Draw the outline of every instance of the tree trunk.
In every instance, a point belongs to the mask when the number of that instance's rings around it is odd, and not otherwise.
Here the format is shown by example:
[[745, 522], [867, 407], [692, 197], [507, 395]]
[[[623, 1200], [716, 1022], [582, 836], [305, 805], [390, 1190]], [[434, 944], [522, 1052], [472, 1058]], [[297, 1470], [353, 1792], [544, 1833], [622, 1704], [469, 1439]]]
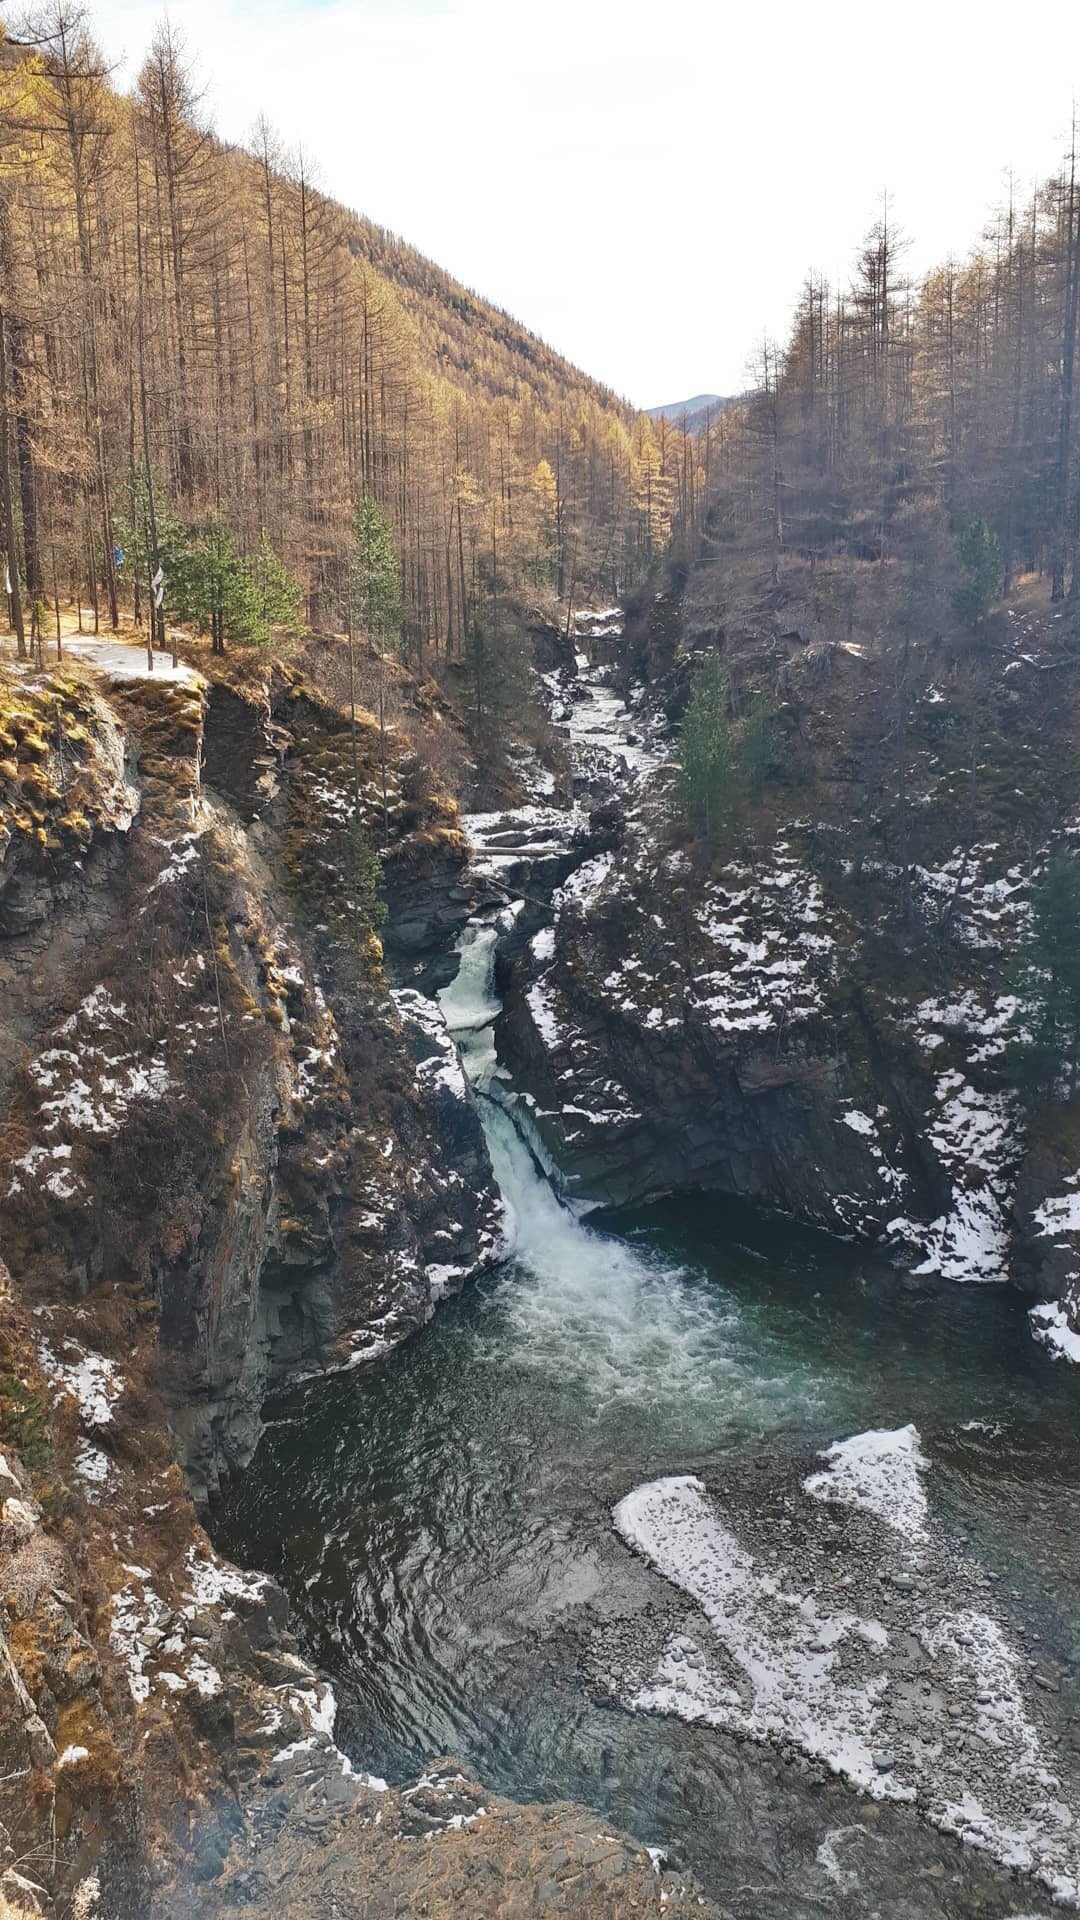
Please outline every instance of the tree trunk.
[[0, 308], [0, 492], [2, 503], [7, 568], [11, 583], [10, 596], [11, 614], [16, 634], [18, 659], [27, 659], [15, 518], [11, 466], [11, 441], [8, 390], [7, 320], [5, 312]]

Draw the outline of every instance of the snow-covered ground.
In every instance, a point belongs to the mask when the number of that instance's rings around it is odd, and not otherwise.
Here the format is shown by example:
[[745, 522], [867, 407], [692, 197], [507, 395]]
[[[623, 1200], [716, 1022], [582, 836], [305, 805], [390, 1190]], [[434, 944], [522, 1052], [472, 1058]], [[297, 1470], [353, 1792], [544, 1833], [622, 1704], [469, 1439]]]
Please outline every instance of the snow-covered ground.
[[92, 666], [112, 680], [133, 680], [144, 679], [193, 685], [199, 684], [202, 676], [181, 660], [174, 668], [169, 652], [153, 652], [153, 667], [149, 665], [146, 644], [102, 639], [88, 635], [71, 635], [64, 638], [64, 651]]
[[613, 1673], [613, 1691], [632, 1710], [673, 1714], [757, 1740], [778, 1740], [819, 1762], [871, 1797], [918, 1802], [932, 1823], [1041, 1880], [1058, 1900], [1080, 1906], [1080, 1796], [1064, 1775], [1054, 1733], [1045, 1731], [1030, 1692], [1030, 1664], [994, 1613], [978, 1604], [975, 1581], [949, 1559], [949, 1544], [934, 1523], [925, 1488], [931, 1469], [915, 1428], [853, 1435], [825, 1450], [824, 1466], [803, 1482], [811, 1504], [799, 1518], [800, 1531], [813, 1529], [813, 1506], [822, 1501], [855, 1509], [866, 1540], [838, 1589], [807, 1569], [835, 1564], [827, 1553], [814, 1563], [786, 1539], [745, 1541], [746, 1528], [695, 1475], [671, 1476], [635, 1488], [613, 1510], [614, 1525], [624, 1540], [688, 1603], [650, 1673]]
[[916, 1428], [910, 1424], [898, 1430], [872, 1430], [835, 1443], [825, 1451], [826, 1468], [805, 1479], [805, 1490], [816, 1498], [857, 1506], [874, 1514], [914, 1544], [927, 1538], [927, 1500], [922, 1478], [927, 1464]]

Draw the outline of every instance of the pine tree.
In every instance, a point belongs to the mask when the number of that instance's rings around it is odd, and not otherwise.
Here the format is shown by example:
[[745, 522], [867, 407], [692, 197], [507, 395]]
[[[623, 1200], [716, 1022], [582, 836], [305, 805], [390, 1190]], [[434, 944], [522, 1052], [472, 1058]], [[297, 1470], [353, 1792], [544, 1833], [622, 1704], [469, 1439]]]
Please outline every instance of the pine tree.
[[275, 628], [291, 639], [298, 636], [302, 629], [303, 595], [299, 583], [274, 550], [265, 529], [262, 530], [258, 549], [249, 567], [257, 614], [257, 628], [250, 636], [262, 644], [270, 644]]
[[1010, 1051], [1016, 1078], [1048, 1094], [1065, 1084], [1070, 1101], [1075, 1097], [1080, 1069], [1080, 859], [1071, 849], [1061, 848], [1054, 853], [1033, 887], [1031, 934], [1020, 971], [1018, 990], [1021, 1004]]
[[232, 536], [220, 517], [215, 515], [207, 522], [201, 538], [192, 555], [190, 595], [190, 615], [201, 629], [210, 633], [212, 653], [224, 655], [226, 638], [249, 645], [261, 637], [261, 610], [251, 573], [238, 553]]
[[711, 840], [730, 810], [735, 787], [735, 760], [729, 706], [730, 698], [728, 682], [718, 659], [713, 655], [696, 673], [683, 723], [678, 752], [681, 803], [689, 822]]
[[353, 519], [353, 549], [350, 568], [350, 591], [354, 616], [375, 648], [397, 647], [400, 641], [402, 613], [399, 563], [389, 519], [372, 494], [365, 491], [356, 502]]
[[962, 523], [957, 532], [957, 555], [960, 567], [960, 578], [952, 594], [952, 605], [957, 618], [974, 630], [988, 615], [1001, 589], [1002, 564], [998, 540], [982, 518], [974, 517]]
[[116, 521], [117, 550], [121, 555], [118, 571], [121, 586], [128, 586], [139, 605], [139, 597], [146, 592], [155, 552], [163, 575], [163, 609], [182, 622], [194, 618], [194, 552], [190, 535], [169, 501], [158, 475], [153, 474], [155, 544], [150, 523], [150, 490], [145, 467], [140, 465], [130, 473], [127, 486], [128, 512]]
[[769, 703], [759, 694], [748, 695], [737, 714], [732, 711], [731, 689], [718, 657], [712, 655], [700, 666], [695, 676], [683, 724], [678, 750], [680, 803], [686, 819], [708, 840], [713, 840], [737, 817], [749, 797], [761, 788], [771, 768], [773, 755], [773, 717]]
[[354, 814], [339, 835], [340, 859], [343, 880], [347, 893], [347, 907], [356, 931], [372, 933], [386, 920], [387, 909], [381, 893], [383, 878], [381, 861], [372, 846], [362, 818]]

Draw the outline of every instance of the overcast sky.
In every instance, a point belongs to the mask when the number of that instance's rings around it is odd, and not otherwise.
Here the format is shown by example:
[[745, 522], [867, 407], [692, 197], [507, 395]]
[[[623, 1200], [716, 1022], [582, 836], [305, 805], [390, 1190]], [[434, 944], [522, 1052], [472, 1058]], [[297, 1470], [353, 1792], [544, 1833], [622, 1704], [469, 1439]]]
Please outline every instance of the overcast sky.
[[[806, 269], [843, 273], [886, 188], [911, 244], [912, 267], [967, 250], [1003, 192], [1010, 165], [1023, 185], [1055, 166], [1080, 80], [1080, 7], [1040, 0], [1006, 10], [991, 0], [911, 0], [899, 10], [847, 0], [726, 6], [701, 0], [178, 0], [169, 11], [197, 55], [218, 131], [241, 141], [261, 107], [290, 142], [301, 141], [317, 160], [325, 189], [404, 236], [465, 282], [502, 305], [581, 366], [643, 406], [707, 391], [737, 392], [763, 329], [782, 337]], [[158, 0], [90, 0], [98, 34], [123, 79], [135, 68], [162, 8]]]

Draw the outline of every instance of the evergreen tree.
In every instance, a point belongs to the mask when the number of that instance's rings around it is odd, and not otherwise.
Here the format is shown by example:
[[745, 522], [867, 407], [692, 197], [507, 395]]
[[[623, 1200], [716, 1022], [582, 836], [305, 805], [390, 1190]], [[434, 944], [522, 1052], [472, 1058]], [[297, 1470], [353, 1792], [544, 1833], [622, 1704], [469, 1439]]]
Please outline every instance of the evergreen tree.
[[[181, 622], [195, 617], [193, 596], [195, 565], [191, 536], [167, 497], [162, 481], [154, 474], [155, 516], [158, 561], [163, 575], [163, 610]], [[116, 519], [116, 540], [122, 556], [118, 574], [131, 588], [136, 607], [142, 607], [148, 592], [152, 553], [147, 470], [141, 465], [130, 472], [128, 484], [129, 505], [127, 514]]]
[[526, 695], [527, 672], [518, 637], [513, 631], [497, 633], [490, 610], [486, 615], [475, 614], [466, 632], [462, 663], [467, 689], [466, 721], [474, 749], [480, 759], [491, 762], [501, 755], [510, 716], [519, 711]]
[[258, 616], [257, 631], [250, 636], [263, 644], [270, 644], [274, 628], [291, 638], [297, 637], [302, 630], [303, 593], [299, 583], [275, 551], [264, 528], [261, 534], [260, 544], [249, 568]]
[[362, 818], [355, 813], [338, 834], [338, 856], [346, 897], [346, 904], [359, 952], [366, 935], [374, 934], [386, 919], [387, 909], [382, 896], [383, 871], [381, 861], [372, 845]]
[[729, 685], [718, 658], [712, 656], [696, 673], [683, 723], [678, 752], [681, 803], [689, 822], [708, 839], [712, 839], [722, 820], [730, 811], [735, 784], [734, 748], [729, 710]]
[[957, 537], [957, 555], [960, 567], [960, 578], [953, 591], [952, 604], [956, 617], [972, 628], [977, 627], [990, 611], [1001, 589], [1002, 563], [997, 539], [983, 519], [973, 518], [960, 525]]
[[1054, 853], [1033, 887], [1031, 936], [1023, 960], [1018, 985], [1021, 1008], [1010, 1049], [1014, 1072], [1020, 1081], [1049, 1094], [1065, 1083], [1070, 1101], [1075, 1096], [1080, 1068], [1080, 859], [1071, 849], [1061, 848]]
[[193, 555], [191, 574], [191, 616], [202, 629], [210, 632], [212, 653], [224, 655], [226, 638], [248, 645], [261, 637], [261, 611], [252, 574], [238, 553], [232, 536], [220, 516], [215, 515], [208, 521]]
[[356, 502], [353, 519], [353, 549], [351, 560], [349, 589], [353, 616], [376, 648], [397, 647], [400, 641], [402, 613], [399, 564], [390, 522], [372, 494], [365, 491]]
[[739, 716], [733, 715], [730, 687], [718, 657], [712, 656], [698, 669], [693, 682], [678, 748], [680, 805], [688, 822], [707, 839], [713, 840], [738, 813], [749, 796], [761, 788], [772, 763], [772, 710], [759, 694], [748, 697]]

